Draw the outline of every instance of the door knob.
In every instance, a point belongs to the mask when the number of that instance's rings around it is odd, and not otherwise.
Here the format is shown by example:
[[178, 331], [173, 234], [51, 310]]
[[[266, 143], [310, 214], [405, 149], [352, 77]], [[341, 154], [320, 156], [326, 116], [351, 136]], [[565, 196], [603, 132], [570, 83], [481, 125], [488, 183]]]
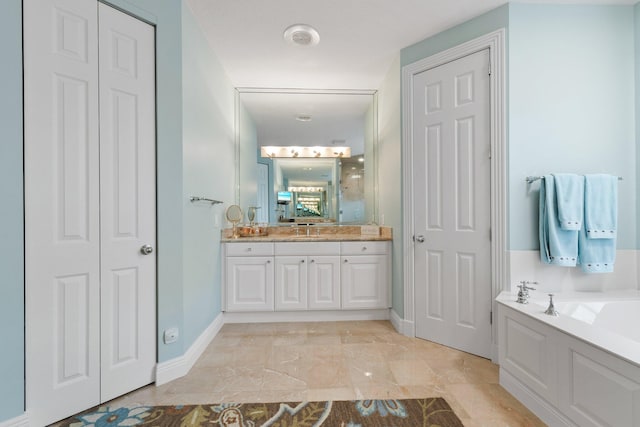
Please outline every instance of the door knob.
[[423, 235], [419, 235], [414, 237], [414, 241], [419, 242], [417, 243], [422, 243], [426, 240], [425, 239]]
[[146, 244], [147, 245], [143, 245], [140, 249], [140, 252], [144, 255], [148, 255], [152, 253], [153, 253], [154, 248], [150, 245]]

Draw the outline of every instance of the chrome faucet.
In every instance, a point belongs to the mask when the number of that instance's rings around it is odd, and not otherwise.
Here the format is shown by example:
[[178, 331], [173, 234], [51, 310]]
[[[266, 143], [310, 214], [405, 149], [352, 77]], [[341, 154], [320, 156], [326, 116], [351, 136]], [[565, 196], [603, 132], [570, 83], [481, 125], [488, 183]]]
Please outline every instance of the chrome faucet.
[[553, 299], [554, 294], [548, 294], [550, 298], [549, 305], [547, 309], [546, 309], [544, 313], [548, 315], [555, 316], [559, 316], [559, 314], [556, 310], [554, 306]]
[[521, 281], [519, 286], [518, 284], [518, 286], [520, 289], [517, 295], [517, 299], [516, 302], [519, 303], [524, 304], [528, 304], [529, 294], [529, 290], [536, 290], [535, 288], [527, 286], [527, 285], [538, 284], [538, 282], [525, 281]]

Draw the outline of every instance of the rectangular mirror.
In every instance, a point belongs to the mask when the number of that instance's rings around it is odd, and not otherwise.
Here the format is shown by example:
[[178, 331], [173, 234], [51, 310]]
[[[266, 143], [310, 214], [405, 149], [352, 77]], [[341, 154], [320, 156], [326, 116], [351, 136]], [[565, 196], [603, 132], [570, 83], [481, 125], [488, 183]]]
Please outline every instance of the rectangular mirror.
[[273, 224], [294, 223], [362, 224], [377, 221], [376, 203], [377, 183], [376, 159], [377, 129], [376, 91], [276, 90], [272, 89], [238, 88], [236, 100], [237, 152], [236, 161], [237, 202], [245, 212], [251, 207], [256, 207], [256, 222]]

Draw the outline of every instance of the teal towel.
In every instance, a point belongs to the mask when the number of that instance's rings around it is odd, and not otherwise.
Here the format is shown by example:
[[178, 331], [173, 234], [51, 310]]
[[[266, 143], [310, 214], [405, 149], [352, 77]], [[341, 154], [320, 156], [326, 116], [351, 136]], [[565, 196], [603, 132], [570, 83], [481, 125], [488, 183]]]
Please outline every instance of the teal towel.
[[585, 227], [587, 237], [591, 239], [615, 239], [617, 232], [617, 223], [618, 197], [617, 192], [618, 178], [614, 176], [602, 174], [596, 174], [592, 175], [585, 175], [584, 214]]
[[575, 174], [553, 174], [555, 181], [556, 196], [558, 215], [558, 220], [562, 229], [567, 230], [579, 230], [582, 226], [584, 210], [584, 176], [580, 176]]
[[579, 262], [582, 269], [585, 273], [608, 273], [613, 272], [616, 254], [616, 238], [606, 239], [598, 239], [588, 238], [584, 226], [579, 233]]
[[574, 230], [563, 230], [560, 225], [557, 214], [556, 196], [554, 178], [552, 175], [545, 175], [540, 188], [539, 211], [539, 233], [541, 261], [547, 264], [572, 267], [577, 265], [578, 251], [578, 231]]
[[585, 176], [585, 202], [584, 227], [580, 230], [579, 243], [579, 262], [583, 271], [587, 273], [604, 273], [613, 272], [616, 255], [617, 217], [617, 207], [618, 197], [617, 193], [618, 177], [609, 175], [597, 174]]

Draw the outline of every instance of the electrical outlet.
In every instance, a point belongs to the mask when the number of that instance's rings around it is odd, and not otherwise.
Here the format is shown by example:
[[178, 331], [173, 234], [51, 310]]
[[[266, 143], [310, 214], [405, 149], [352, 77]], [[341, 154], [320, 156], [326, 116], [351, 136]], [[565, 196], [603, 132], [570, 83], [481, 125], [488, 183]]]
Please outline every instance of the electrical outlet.
[[179, 336], [179, 332], [178, 328], [170, 328], [166, 330], [165, 330], [163, 335], [164, 341], [165, 344], [169, 344], [173, 343], [177, 341]]

